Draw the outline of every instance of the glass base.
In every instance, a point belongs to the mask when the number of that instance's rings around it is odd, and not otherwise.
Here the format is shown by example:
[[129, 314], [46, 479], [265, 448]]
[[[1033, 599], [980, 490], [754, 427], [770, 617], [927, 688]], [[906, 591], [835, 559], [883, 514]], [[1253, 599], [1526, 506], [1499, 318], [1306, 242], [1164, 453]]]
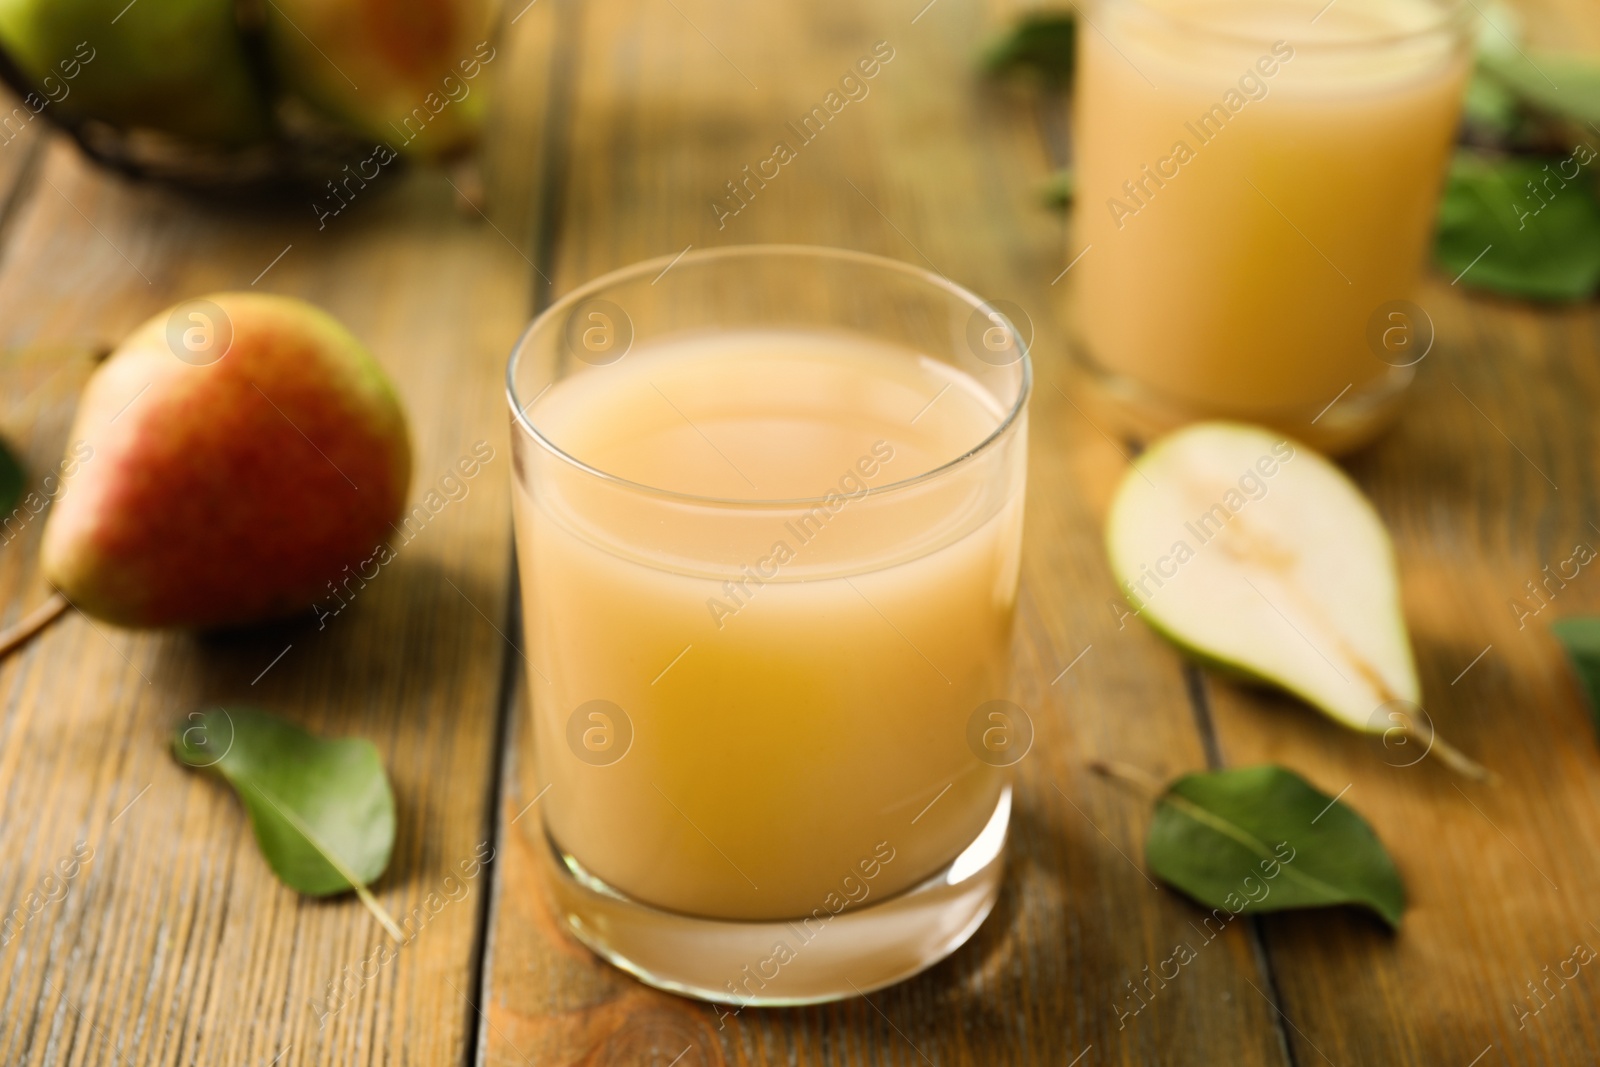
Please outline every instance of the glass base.
[[994, 906], [1001, 884], [1011, 805], [1011, 787], [1007, 785], [985, 827], [953, 861], [916, 886], [872, 904], [826, 917], [781, 921], [724, 921], [669, 912], [638, 902], [596, 878], [546, 832], [548, 879], [560, 914], [570, 931], [592, 951], [645, 983], [665, 991], [712, 1002], [745, 1006], [794, 1006], [842, 999], [870, 992], [916, 974], [954, 952], [976, 931]]
[[1093, 408], [1097, 424], [1102, 418], [1114, 424], [1123, 434], [1147, 442], [1181, 426], [1208, 419], [1227, 419], [1264, 425], [1281, 431], [1329, 455], [1347, 454], [1369, 443], [1395, 422], [1415, 373], [1414, 367], [1392, 367], [1377, 378], [1313, 406], [1253, 411], [1230, 411], [1204, 408], [1107, 369], [1090, 358], [1079, 344], [1071, 346], [1074, 375]]

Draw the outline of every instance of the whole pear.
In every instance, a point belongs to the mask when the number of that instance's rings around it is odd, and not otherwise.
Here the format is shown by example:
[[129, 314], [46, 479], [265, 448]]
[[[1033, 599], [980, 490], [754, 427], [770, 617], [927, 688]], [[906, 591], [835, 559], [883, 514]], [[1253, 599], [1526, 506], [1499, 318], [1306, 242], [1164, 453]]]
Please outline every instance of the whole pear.
[[44, 575], [80, 610], [113, 623], [136, 627], [213, 627], [248, 623], [293, 614], [330, 595], [328, 584], [374, 556], [402, 510], [412, 467], [407, 425], [394, 389], [369, 351], [332, 316], [300, 300], [260, 294], [220, 293], [164, 311], [141, 326], [90, 376], [71, 431], [62, 488], [43, 531]]
[[144, 0], [130, 5], [126, 0], [0, 0], [0, 44], [36, 88], [20, 106], [36, 113], [50, 107], [63, 117], [99, 119], [121, 128], [146, 127], [228, 148], [260, 141], [271, 133], [269, 103], [255, 81], [235, 16], [235, 0]]
[[487, 69], [497, 54], [489, 40], [497, 7], [495, 0], [275, 0], [265, 11], [266, 38], [275, 73], [287, 89], [336, 120], [410, 155], [433, 158], [466, 148], [475, 139], [485, 116]]

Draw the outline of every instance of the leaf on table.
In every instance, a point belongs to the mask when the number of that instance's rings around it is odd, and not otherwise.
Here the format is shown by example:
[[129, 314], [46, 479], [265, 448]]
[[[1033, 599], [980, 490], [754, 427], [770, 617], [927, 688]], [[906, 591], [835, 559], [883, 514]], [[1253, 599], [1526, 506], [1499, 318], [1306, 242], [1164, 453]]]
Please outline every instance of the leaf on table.
[[1563, 648], [1583, 690], [1590, 711], [1595, 720], [1596, 729], [1600, 731], [1600, 618], [1590, 617], [1560, 619], [1551, 624], [1551, 631]]
[[1539, 300], [1577, 300], [1589, 297], [1600, 283], [1600, 206], [1594, 194], [1594, 152], [1586, 150], [1567, 157], [1526, 157], [1492, 158], [1468, 150], [1457, 153], [1439, 211], [1434, 253], [1442, 270], [1465, 285]]
[[1176, 780], [1159, 796], [1146, 844], [1146, 863], [1155, 875], [1206, 907], [1254, 913], [1348, 904], [1369, 908], [1396, 929], [1405, 907], [1405, 891], [1393, 862], [1366, 821], [1351, 808], [1314, 788], [1299, 776], [1278, 766], [1265, 766], [1187, 775]]
[[8, 516], [15, 510], [22, 498], [26, 477], [22, 464], [4, 440], [0, 438], [0, 517]]
[[1571, 112], [1584, 110], [1582, 98], [1563, 99], [1550, 76], [1552, 69], [1577, 68], [1576, 85], [1594, 84], [1600, 66], [1585, 57], [1548, 56], [1537, 59], [1524, 44], [1520, 18], [1516, 10], [1497, 0], [1474, 0], [1477, 9], [1476, 62], [1464, 96], [1464, 143], [1518, 152], [1560, 152], [1588, 133], [1588, 125]]
[[1478, 17], [1474, 22], [1476, 28], [1475, 43], [1477, 55], [1495, 53], [1514, 53], [1522, 44], [1524, 37], [1521, 16], [1516, 8], [1499, 0], [1473, 0]]
[[259, 847], [275, 874], [290, 887], [308, 896], [327, 896], [355, 889], [367, 901], [365, 886], [380, 877], [390, 860], [396, 826], [394, 797], [375, 745], [362, 738], [322, 739], [264, 711], [251, 708], [218, 709], [194, 713], [177, 729], [173, 743], [175, 755], [185, 766], [217, 772], [234, 788], [247, 810]]
[[1076, 189], [1075, 172], [1072, 168], [1062, 168], [1049, 177], [1041, 186], [1041, 196], [1047, 206], [1055, 209], [1062, 210], [1070, 206], [1074, 198]]
[[1027, 71], [1054, 85], [1063, 85], [1071, 80], [1074, 64], [1076, 26], [1074, 14], [1069, 11], [1040, 11], [1024, 15], [1013, 28], [991, 42], [983, 51], [982, 66], [992, 74], [1010, 74]]
[[1479, 57], [1479, 65], [1523, 102], [1546, 113], [1585, 125], [1600, 124], [1600, 58], [1571, 54], [1550, 53], [1508, 48], [1482, 51]]
[[1469, 80], [1463, 100], [1463, 120], [1472, 143], [1487, 143], [1499, 147], [1505, 147], [1521, 139], [1526, 122], [1516, 93], [1497, 78], [1480, 68]]

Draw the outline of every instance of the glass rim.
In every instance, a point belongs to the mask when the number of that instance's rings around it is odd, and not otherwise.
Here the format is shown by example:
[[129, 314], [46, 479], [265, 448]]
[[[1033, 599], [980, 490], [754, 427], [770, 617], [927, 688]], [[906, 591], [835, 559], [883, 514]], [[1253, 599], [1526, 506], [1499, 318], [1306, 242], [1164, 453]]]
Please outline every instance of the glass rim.
[[[1473, 0], [1426, 0], [1439, 11], [1437, 18], [1418, 28], [1345, 40], [1290, 42], [1296, 50], [1304, 48], [1313, 52], [1378, 48], [1401, 45], [1442, 33], [1448, 34], [1464, 31]], [[1150, 0], [1097, 0], [1096, 7], [1119, 6], [1133, 9], [1148, 17], [1216, 41], [1238, 44], [1259, 45], [1276, 43], [1266, 36], [1221, 29], [1204, 21], [1167, 10]], [[1329, 0], [1323, 11], [1339, 0]]]
[[741, 499], [684, 493], [635, 482], [593, 466], [573, 456], [543, 434], [528, 417], [526, 409], [543, 394], [544, 388], [525, 405], [519, 402], [516, 374], [522, 357], [535, 333], [581, 302], [625, 282], [665, 270], [672, 265], [759, 257], [788, 257], [827, 260], [891, 272], [923, 282], [977, 311], [999, 316], [1018, 351], [1021, 376], [1016, 397], [997, 426], [978, 443], [947, 462], [898, 481], [867, 489], [858, 496], [879, 496], [934, 481], [972, 463], [991, 450], [1013, 429], [1031, 394], [1034, 378], [1028, 345], [1012, 321], [1003, 312], [968, 289], [941, 275], [902, 261], [865, 252], [820, 245], [770, 243], [725, 246], [656, 257], [607, 272], [566, 293], [537, 314], [520, 335], [506, 365], [506, 393], [515, 426], [553, 456], [586, 475], [623, 490], [694, 505], [744, 509], [814, 507], [822, 505], [830, 495], [777, 499]]

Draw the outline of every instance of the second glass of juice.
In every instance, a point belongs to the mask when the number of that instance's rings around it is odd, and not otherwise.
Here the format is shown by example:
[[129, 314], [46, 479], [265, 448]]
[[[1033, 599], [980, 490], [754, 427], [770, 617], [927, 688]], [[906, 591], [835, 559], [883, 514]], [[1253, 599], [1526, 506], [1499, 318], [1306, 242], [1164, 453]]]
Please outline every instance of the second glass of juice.
[[603, 956], [651, 984], [701, 998], [745, 1005], [805, 1003], [855, 995], [910, 975], [952, 952], [981, 924], [998, 894], [1010, 805], [1006, 768], [1027, 751], [1032, 725], [1009, 697], [1009, 643], [1020, 565], [1030, 367], [1023, 343], [1005, 316], [948, 281], [893, 261], [839, 250], [775, 246], [702, 251], [626, 269], [585, 286], [555, 304], [530, 326], [508, 369], [515, 456], [515, 509], [542, 828], [555, 904], [571, 932]]
[[1071, 273], [1076, 357], [1133, 431], [1150, 434], [1196, 418], [1229, 417], [1272, 425], [1335, 452], [1364, 443], [1390, 420], [1434, 334], [1428, 312], [1414, 303], [1471, 61], [1464, 0], [1094, 0], [1078, 42], [1075, 136], [1077, 180]]

